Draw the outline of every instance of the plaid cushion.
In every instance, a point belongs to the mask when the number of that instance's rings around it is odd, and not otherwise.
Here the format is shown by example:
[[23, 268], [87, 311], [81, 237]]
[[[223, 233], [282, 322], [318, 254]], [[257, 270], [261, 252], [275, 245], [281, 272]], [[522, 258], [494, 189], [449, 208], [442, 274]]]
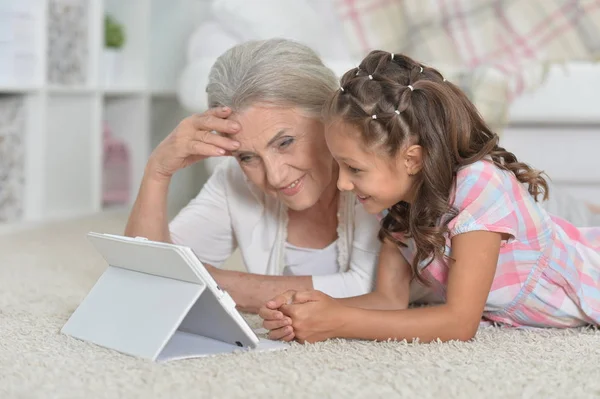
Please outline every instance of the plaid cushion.
[[333, 0], [343, 24], [353, 55], [360, 58], [373, 48], [406, 54], [438, 69], [450, 80], [460, 85], [470, 96], [488, 122], [497, 130], [504, 124], [510, 102], [524, 91], [537, 87], [543, 80], [547, 64], [553, 62], [596, 59], [600, 57], [600, 0], [365, 0]]

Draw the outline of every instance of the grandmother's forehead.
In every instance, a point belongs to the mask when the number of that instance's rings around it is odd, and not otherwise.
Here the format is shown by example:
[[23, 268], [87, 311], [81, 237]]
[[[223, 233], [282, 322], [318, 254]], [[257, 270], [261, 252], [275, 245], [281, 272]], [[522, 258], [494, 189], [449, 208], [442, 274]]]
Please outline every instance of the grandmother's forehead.
[[240, 131], [234, 135], [234, 138], [241, 143], [242, 148], [249, 146], [265, 145], [283, 129], [281, 124], [266, 123], [259, 120], [246, 120], [239, 120], [241, 127]]
[[295, 128], [301, 121], [297, 114], [290, 110], [271, 108], [253, 107], [239, 113], [232, 114], [229, 119], [239, 122], [241, 126], [241, 130], [234, 137], [243, 144], [245, 142], [249, 143], [253, 142], [258, 143], [262, 142], [266, 143], [283, 130], [290, 130]]

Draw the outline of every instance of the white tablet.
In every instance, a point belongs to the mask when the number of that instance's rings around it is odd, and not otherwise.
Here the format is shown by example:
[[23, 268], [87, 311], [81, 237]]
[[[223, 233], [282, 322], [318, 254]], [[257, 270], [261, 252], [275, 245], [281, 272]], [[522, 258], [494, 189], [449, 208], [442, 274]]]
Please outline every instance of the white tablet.
[[108, 234], [88, 233], [89, 240], [104, 258], [109, 266], [76, 310], [62, 329], [63, 333], [129, 354], [155, 360], [199, 356], [232, 351], [243, 348], [265, 350], [281, 349], [288, 345], [259, 339], [237, 310], [235, 303], [228, 293], [221, 289], [190, 248], [177, 245], [151, 241], [144, 238], [133, 238]]

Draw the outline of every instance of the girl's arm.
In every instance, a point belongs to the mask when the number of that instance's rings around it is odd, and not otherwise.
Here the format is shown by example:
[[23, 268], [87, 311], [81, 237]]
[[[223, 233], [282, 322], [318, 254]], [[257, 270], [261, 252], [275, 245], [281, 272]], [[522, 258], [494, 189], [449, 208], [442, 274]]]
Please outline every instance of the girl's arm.
[[[396, 245], [386, 240], [381, 247], [377, 268], [376, 287], [374, 291], [363, 295], [339, 299], [336, 301], [345, 306], [366, 309], [378, 309], [383, 310], [404, 309], [408, 307], [412, 272], [410, 266], [400, 252]], [[294, 337], [291, 319], [285, 316], [280, 308], [286, 304], [296, 302], [296, 293], [301, 290], [290, 290], [274, 298], [259, 309], [259, 314], [263, 319], [263, 327], [270, 330], [269, 337], [273, 339], [282, 339], [290, 342]]]
[[377, 268], [376, 287], [372, 292], [364, 295], [340, 299], [339, 302], [346, 306], [367, 309], [378, 309], [382, 310], [407, 309], [409, 301], [410, 282], [412, 274], [411, 267], [405, 259], [396, 245], [388, 240], [386, 240], [381, 247]]
[[455, 236], [452, 240], [452, 258], [456, 260], [450, 264], [447, 291], [447, 302], [439, 306], [396, 311], [370, 311], [359, 309], [348, 309], [344, 317], [346, 323], [333, 336], [378, 340], [395, 339], [410, 339], [418, 338], [422, 343], [439, 339], [443, 341], [454, 340], [471, 340], [476, 334], [495, 273], [502, 237], [498, 232], [476, 231]]
[[292, 321], [294, 338], [302, 342], [313, 342], [335, 337], [372, 340], [404, 339], [411, 340], [418, 338], [421, 342], [457, 340], [467, 341], [473, 338], [476, 334], [495, 274], [502, 237], [500, 233], [481, 231], [474, 231], [455, 236], [452, 240], [452, 250], [448, 278], [446, 303], [435, 307], [400, 310], [370, 310], [346, 306], [341, 303], [316, 291], [297, 294], [298, 304], [284, 305], [281, 309]]

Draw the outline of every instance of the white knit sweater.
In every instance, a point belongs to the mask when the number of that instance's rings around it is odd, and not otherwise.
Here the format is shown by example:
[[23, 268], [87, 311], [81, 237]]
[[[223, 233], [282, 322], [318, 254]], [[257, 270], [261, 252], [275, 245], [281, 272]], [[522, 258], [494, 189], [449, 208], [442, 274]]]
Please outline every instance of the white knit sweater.
[[[218, 267], [238, 248], [247, 269], [250, 273], [270, 275], [282, 275], [284, 268], [284, 250], [287, 233], [288, 212], [286, 208], [280, 201], [265, 194], [248, 180], [235, 159], [231, 158], [219, 164], [200, 192], [173, 220], [169, 226], [173, 243], [190, 246], [202, 262]], [[340, 272], [335, 274], [313, 276], [313, 288], [334, 297], [345, 297], [365, 294], [372, 290], [376, 265], [380, 246], [377, 236], [379, 224], [375, 217], [366, 213], [353, 194], [343, 192], [340, 197], [338, 221], [338, 264]], [[333, 267], [323, 267], [329, 271]]]

